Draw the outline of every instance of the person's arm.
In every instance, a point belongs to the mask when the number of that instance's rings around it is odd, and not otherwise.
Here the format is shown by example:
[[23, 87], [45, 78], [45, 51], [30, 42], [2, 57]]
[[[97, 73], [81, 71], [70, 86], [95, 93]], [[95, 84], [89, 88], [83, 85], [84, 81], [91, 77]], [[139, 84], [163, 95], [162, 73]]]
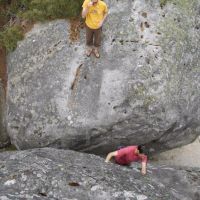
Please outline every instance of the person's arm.
[[146, 170], [146, 166], [147, 166], [146, 162], [142, 162], [142, 167], [141, 172], [144, 176], [145, 175], [147, 171]]
[[107, 10], [104, 12], [104, 16], [103, 21], [104, 22], [108, 15], [108, 11]]
[[109, 13], [105, 13], [104, 17], [101, 23], [101, 27], [102, 26], [108, 14]]
[[107, 17], [108, 13], [108, 10], [107, 5], [104, 12], [104, 16], [100, 24], [100, 28], [102, 26], [104, 22]]
[[87, 4], [88, 5], [83, 4], [82, 17], [83, 18], [85, 18], [88, 12], [90, 7], [93, 5], [91, 1]]
[[111, 159], [113, 157], [117, 155], [117, 151], [113, 151], [115, 152], [110, 152], [107, 156], [105, 162], [109, 162]]
[[147, 172], [147, 156], [143, 154], [140, 154], [139, 156], [142, 161], [142, 167], [141, 172], [144, 176]]

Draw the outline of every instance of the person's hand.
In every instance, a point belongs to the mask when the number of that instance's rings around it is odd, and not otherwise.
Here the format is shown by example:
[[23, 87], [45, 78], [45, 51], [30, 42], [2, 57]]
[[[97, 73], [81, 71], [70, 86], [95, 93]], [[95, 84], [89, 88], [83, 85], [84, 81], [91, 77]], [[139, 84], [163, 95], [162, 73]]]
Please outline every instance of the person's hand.
[[146, 175], [146, 170], [141, 170], [142, 175]]
[[92, 6], [93, 6], [93, 2], [91, 1], [90, 1], [87, 6], [88, 8]]
[[107, 163], [110, 161], [106, 160], [104, 161]]
[[102, 20], [99, 24], [99, 28], [102, 27], [103, 23], [103, 22]]

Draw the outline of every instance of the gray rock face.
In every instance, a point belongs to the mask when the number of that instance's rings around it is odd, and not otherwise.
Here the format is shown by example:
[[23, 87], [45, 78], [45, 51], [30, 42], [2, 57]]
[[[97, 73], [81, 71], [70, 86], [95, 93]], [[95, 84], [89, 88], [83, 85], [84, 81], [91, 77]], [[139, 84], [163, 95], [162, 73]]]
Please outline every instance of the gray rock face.
[[90, 152], [103, 153], [115, 149], [118, 145], [145, 144], [151, 151], [168, 149], [188, 143], [194, 140], [200, 132], [200, 65], [199, 58], [200, 54], [199, 13], [199, 0], [189, 1], [178, 0], [176, 4], [169, 4], [162, 9], [158, 0], [144, 1], [146, 0], [125, 1], [110, 0], [108, 3], [110, 10], [109, 16], [103, 28], [103, 39], [100, 59], [86, 58], [84, 54], [85, 46], [85, 32], [81, 30], [80, 40], [74, 43], [69, 40], [70, 26], [68, 22], [63, 20], [55, 21], [44, 24], [38, 24], [26, 35], [26, 39], [18, 44], [18, 48], [8, 58], [9, 75], [8, 88], [8, 129], [12, 142], [19, 149], [24, 149], [48, 146], [62, 148], [68, 148]]
[[1, 82], [1, 79], [0, 81], [0, 148], [1, 148], [5, 146], [9, 143], [9, 137], [6, 131], [6, 124], [5, 115], [6, 117], [5, 113], [6, 109], [5, 104], [6, 103], [5, 100], [5, 92], [3, 88], [3, 86]]
[[8, 153], [9, 152], [0, 153], [0, 199], [10, 200], [21, 199], [46, 199], [75, 200], [147, 200], [198, 200], [200, 197], [200, 169], [176, 169], [164, 166], [160, 167], [151, 165], [148, 166], [148, 174], [144, 176], [141, 175], [139, 166], [135, 163], [129, 167], [125, 167], [110, 163], [105, 163], [104, 159], [93, 155], [85, 154], [67, 150], [59, 150], [48, 148], [45, 148]]

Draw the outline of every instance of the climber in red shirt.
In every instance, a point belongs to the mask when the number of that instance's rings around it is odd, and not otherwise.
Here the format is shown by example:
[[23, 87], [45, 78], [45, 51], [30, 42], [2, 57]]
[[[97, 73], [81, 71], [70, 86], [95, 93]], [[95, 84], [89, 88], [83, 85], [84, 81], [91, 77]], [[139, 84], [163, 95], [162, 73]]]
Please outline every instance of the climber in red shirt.
[[115, 156], [115, 162], [120, 165], [128, 165], [132, 162], [137, 161], [141, 161], [142, 163], [142, 167], [141, 172], [144, 176], [146, 174], [147, 158], [148, 157], [144, 154], [143, 153], [142, 146], [140, 145], [138, 146], [131, 146], [125, 147], [113, 152], [110, 152], [107, 156], [105, 162], [109, 162], [113, 156], [114, 158]]

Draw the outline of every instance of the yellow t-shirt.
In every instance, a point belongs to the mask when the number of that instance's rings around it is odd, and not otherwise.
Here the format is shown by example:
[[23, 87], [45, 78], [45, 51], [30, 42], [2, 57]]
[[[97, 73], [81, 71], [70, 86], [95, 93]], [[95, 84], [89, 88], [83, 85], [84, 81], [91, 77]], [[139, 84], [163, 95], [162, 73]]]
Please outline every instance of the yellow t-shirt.
[[[97, 4], [93, 6], [89, 7], [88, 13], [87, 13], [86, 17], [86, 21], [85, 21], [87, 26], [92, 29], [98, 29], [99, 27], [99, 25], [103, 19], [105, 14], [109, 11], [108, 10], [106, 3], [100, 0], [99, 0]], [[88, 4], [91, 0], [85, 0], [82, 6], [84, 10], [86, 8]]]

